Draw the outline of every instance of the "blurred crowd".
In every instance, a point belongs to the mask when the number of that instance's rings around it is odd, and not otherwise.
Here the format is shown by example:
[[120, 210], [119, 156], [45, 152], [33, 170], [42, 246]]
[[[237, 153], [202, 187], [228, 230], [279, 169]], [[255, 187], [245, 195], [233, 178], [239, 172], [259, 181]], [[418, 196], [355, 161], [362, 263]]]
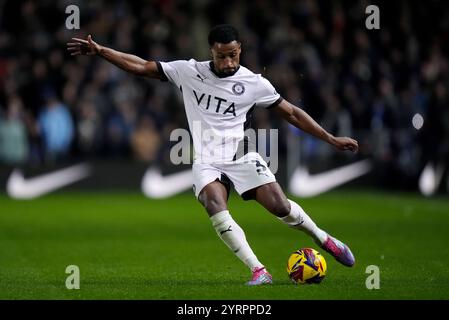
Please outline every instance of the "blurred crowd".
[[[188, 1], [159, 0], [147, 1], [3, 1], [0, 7], [0, 162], [11, 164], [33, 164], [50, 163], [76, 157], [106, 157], [131, 158], [146, 162], [168, 162], [169, 135], [174, 128], [187, 127], [181, 100], [176, 88], [161, 82], [129, 75], [97, 57], [71, 57], [66, 50], [66, 43], [73, 37], [85, 38], [89, 34], [100, 44], [147, 59], [166, 61], [182, 59], [208, 60], [210, 55], [206, 37], [211, 26], [221, 23], [230, 23], [240, 30], [242, 42], [242, 64], [269, 79], [283, 97], [303, 108], [331, 132], [337, 135], [353, 136], [360, 141], [360, 157], [366, 156], [406, 176], [416, 176], [426, 162], [447, 159], [449, 152], [449, 7], [445, 1], [403, 1], [378, 2], [380, 13], [380, 30], [367, 30], [365, 25], [367, 1], [279, 1], [259, 0], [246, 2], [237, 0], [217, 1], [200, 0]], [[280, 128], [284, 133], [291, 131], [287, 123], [259, 111], [256, 118], [259, 126]], [[330, 156], [314, 139], [303, 138], [305, 155], [311, 159]], [[80, 30], [68, 30], [65, 23], [67, 6], [73, 4], [80, 8]], [[287, 147], [282, 141], [280, 151], [284, 152]]]

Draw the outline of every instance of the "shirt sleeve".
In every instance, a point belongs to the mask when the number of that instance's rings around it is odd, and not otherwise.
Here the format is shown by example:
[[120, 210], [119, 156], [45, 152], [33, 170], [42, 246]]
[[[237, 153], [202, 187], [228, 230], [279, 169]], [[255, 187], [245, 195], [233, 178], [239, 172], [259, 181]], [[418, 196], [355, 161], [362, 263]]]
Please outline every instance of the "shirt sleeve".
[[185, 66], [188, 62], [189, 61], [183, 60], [178, 60], [169, 62], [164, 62], [156, 61], [157, 65], [161, 78], [162, 81], [168, 81], [174, 84], [178, 87], [182, 86], [181, 81], [181, 77], [182, 71]]
[[255, 98], [256, 106], [268, 109], [277, 106], [283, 99], [276, 91], [272, 84], [264, 77], [260, 76], [259, 83], [258, 81], [257, 95]]

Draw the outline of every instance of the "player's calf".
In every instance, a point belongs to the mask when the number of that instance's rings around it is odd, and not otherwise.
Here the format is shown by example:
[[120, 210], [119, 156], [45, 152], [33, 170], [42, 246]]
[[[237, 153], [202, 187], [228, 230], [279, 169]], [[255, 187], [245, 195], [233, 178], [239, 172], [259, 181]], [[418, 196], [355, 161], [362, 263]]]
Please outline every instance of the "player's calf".
[[294, 201], [287, 199], [290, 204], [290, 213], [283, 217], [279, 217], [279, 219], [291, 227], [305, 232], [311, 236], [315, 241], [321, 245], [325, 241], [327, 237], [327, 233], [320, 229], [301, 207]]

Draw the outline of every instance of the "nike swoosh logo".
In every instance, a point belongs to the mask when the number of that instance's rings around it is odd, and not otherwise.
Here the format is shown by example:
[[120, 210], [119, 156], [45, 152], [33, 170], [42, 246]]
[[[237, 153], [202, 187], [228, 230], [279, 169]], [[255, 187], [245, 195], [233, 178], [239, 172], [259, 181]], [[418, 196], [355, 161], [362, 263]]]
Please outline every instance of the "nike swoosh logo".
[[370, 160], [363, 160], [358, 162], [317, 174], [310, 175], [307, 169], [301, 166], [295, 169], [289, 184], [290, 193], [300, 197], [312, 197], [328, 191], [366, 174], [371, 170], [372, 165]]
[[145, 173], [141, 183], [142, 193], [149, 198], [166, 198], [187, 190], [192, 188], [193, 182], [193, 177], [192, 170], [187, 170], [165, 176], [162, 176], [160, 170], [156, 168], [149, 168]]
[[422, 194], [426, 196], [430, 196], [434, 194], [437, 190], [441, 182], [444, 171], [444, 165], [440, 163], [435, 167], [429, 162], [425, 167], [422, 172], [419, 178], [419, 188]]
[[8, 178], [6, 187], [7, 193], [11, 198], [18, 199], [32, 199], [46, 194], [83, 179], [90, 175], [91, 167], [84, 163], [41, 175], [31, 178], [25, 179], [21, 170], [15, 168]]

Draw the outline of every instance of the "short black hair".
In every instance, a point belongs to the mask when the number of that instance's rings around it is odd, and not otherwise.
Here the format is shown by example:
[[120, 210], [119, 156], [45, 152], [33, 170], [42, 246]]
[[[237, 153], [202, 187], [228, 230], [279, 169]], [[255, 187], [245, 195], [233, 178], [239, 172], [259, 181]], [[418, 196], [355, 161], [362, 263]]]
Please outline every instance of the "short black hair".
[[215, 42], [220, 43], [226, 44], [231, 42], [235, 40], [239, 42], [239, 34], [236, 28], [228, 24], [221, 24], [212, 28], [209, 33], [208, 38], [208, 42], [211, 47], [213, 46]]

